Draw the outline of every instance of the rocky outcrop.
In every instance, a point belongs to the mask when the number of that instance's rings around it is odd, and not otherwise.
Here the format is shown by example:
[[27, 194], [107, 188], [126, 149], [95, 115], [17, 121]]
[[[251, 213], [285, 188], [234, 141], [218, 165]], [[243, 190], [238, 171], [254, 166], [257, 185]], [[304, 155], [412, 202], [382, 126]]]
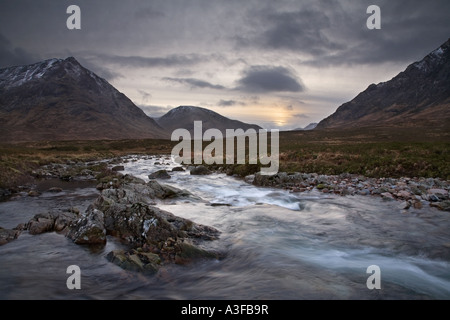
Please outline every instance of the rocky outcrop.
[[162, 264], [169, 263], [187, 264], [194, 260], [205, 258], [218, 258], [219, 254], [201, 248], [203, 241], [217, 240], [220, 232], [213, 228], [195, 223], [190, 220], [179, 217], [151, 205], [150, 202], [154, 199], [165, 199], [169, 197], [186, 196], [191, 194], [169, 186], [162, 185], [152, 179], [148, 184], [136, 183], [125, 183], [120, 188], [103, 190], [101, 195], [95, 202], [91, 208], [103, 213], [106, 234], [119, 238], [133, 248], [128, 251], [114, 251], [108, 254], [108, 259], [114, 263], [125, 269], [152, 273], [157, 271]]
[[68, 234], [68, 238], [72, 239], [74, 243], [82, 245], [101, 245], [106, 244], [106, 231], [104, 223], [104, 216], [103, 212], [94, 208], [90, 206], [84, 215], [79, 219], [76, 222], [72, 223], [71, 228]]

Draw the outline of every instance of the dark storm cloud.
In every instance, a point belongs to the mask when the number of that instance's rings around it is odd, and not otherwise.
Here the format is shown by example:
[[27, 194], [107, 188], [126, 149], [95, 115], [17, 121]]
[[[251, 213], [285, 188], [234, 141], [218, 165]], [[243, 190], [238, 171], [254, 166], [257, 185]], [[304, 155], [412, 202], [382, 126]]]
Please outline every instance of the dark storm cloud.
[[[433, 1], [407, 0], [389, 1], [385, 0], [337, 1], [320, 0], [312, 2], [297, 1], [294, 5], [284, 2], [271, 3], [256, 10], [248, 10], [247, 19], [255, 27], [233, 37], [237, 49], [254, 48], [266, 51], [290, 52], [298, 55], [299, 62], [319, 67], [326, 66], [369, 64], [377, 64], [387, 62], [412, 62], [423, 57], [427, 53], [445, 42], [450, 35], [450, 25], [447, 20], [450, 9], [450, 1]], [[366, 22], [370, 15], [366, 13], [367, 6], [377, 4], [381, 9], [382, 30], [369, 30], [366, 26]]]
[[210, 57], [199, 54], [174, 55], [170, 55], [162, 57], [154, 57], [132, 56], [126, 56], [110, 55], [102, 54], [98, 56], [98, 60], [103, 61], [107, 63], [117, 64], [122, 66], [135, 67], [141, 68], [142, 67], [170, 67], [183, 66], [187, 65], [189, 66], [207, 61]]
[[241, 91], [254, 93], [275, 92], [301, 92], [305, 89], [299, 78], [298, 80], [291, 71], [284, 67], [262, 66], [253, 66], [244, 71], [242, 78], [238, 80], [238, 85], [236, 89]]
[[[367, 1], [354, 5], [346, 7], [343, 13], [344, 21], [337, 21], [337, 16], [333, 17], [337, 26], [332, 34], [334, 40], [343, 46], [339, 49], [330, 51], [303, 62], [313, 66], [331, 66], [340, 65], [377, 64], [387, 62], [400, 62], [411, 63], [422, 58], [447, 40], [450, 34], [450, 25], [448, 21], [448, 12], [450, 12], [450, 1], [431, 1], [427, 2], [414, 0], [400, 1]], [[367, 30], [366, 21], [369, 15], [364, 13], [369, 4], [376, 4], [380, 6], [381, 12], [381, 30]]]
[[234, 100], [225, 100], [221, 99], [217, 104], [218, 106], [223, 107], [229, 107], [238, 105], [243, 106], [247, 105], [246, 104], [246, 103]]
[[215, 85], [203, 80], [196, 79], [192, 78], [176, 78], [166, 77], [162, 80], [173, 82], [175, 82], [188, 85], [192, 88], [205, 88], [221, 90], [226, 89], [224, 86], [219, 85]]
[[324, 12], [320, 11], [306, 9], [302, 11], [286, 12], [271, 12], [261, 18], [267, 21], [270, 27], [262, 33], [259, 39], [258, 39], [262, 46], [274, 49], [280, 49], [299, 50], [315, 55], [324, 53], [331, 49], [332, 50], [342, 48], [342, 45], [337, 44], [331, 39], [325, 35], [323, 31], [330, 28], [330, 23], [329, 19]]
[[18, 65], [22, 65], [29, 64], [39, 61], [39, 57], [26, 51], [25, 49], [19, 47], [15, 47], [6, 37], [0, 34], [0, 68]]

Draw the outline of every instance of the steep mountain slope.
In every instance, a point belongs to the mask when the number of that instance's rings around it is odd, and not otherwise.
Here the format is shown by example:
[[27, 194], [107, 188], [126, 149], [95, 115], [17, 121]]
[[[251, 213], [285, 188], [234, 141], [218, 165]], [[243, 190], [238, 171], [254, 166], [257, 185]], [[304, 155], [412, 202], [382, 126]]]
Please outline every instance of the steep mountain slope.
[[172, 133], [175, 129], [182, 128], [189, 130], [193, 135], [194, 121], [202, 121], [202, 125], [203, 131], [212, 128], [218, 129], [224, 133], [226, 129], [241, 129], [245, 130], [252, 128], [256, 130], [261, 129], [259, 126], [245, 123], [227, 118], [211, 110], [203, 108], [190, 106], [181, 106], [171, 110], [163, 116], [157, 119], [158, 124]]
[[30, 65], [0, 69], [0, 138], [6, 142], [52, 140], [82, 140], [115, 139], [168, 138], [166, 132], [151, 118], [135, 105], [124, 95], [107, 82], [79, 64], [75, 58], [71, 57], [64, 59], [52, 59]]
[[405, 70], [389, 81], [370, 85], [367, 89], [352, 100], [340, 106], [335, 113], [320, 122], [316, 129], [362, 126], [449, 126], [450, 120], [450, 39], [440, 47], [429, 54], [422, 60], [409, 65]]

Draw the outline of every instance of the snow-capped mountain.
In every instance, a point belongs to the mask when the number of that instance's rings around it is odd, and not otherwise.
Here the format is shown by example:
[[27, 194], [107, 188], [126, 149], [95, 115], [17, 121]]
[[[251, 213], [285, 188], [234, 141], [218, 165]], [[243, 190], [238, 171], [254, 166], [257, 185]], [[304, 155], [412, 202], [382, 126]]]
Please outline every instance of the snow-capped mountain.
[[0, 70], [0, 136], [3, 141], [70, 140], [119, 139], [163, 138], [169, 135], [151, 118], [135, 105], [123, 94], [118, 91], [109, 83], [81, 65], [75, 58], [70, 57], [66, 59], [52, 59], [30, 65], [5, 68]]
[[450, 39], [441, 46], [421, 60], [410, 65], [405, 70], [389, 81], [371, 85], [351, 101], [340, 106], [335, 113], [320, 122], [317, 128], [340, 128], [361, 126], [450, 126]]
[[241, 129], [245, 130], [252, 128], [256, 130], [261, 129], [258, 125], [250, 124], [235, 120], [230, 119], [219, 114], [211, 110], [199, 107], [189, 106], [181, 106], [171, 110], [163, 116], [157, 119], [156, 120], [160, 126], [171, 132], [176, 129], [181, 128], [189, 130], [192, 135], [194, 128], [194, 121], [202, 121], [202, 125], [203, 131], [212, 128], [220, 129], [225, 135], [226, 129]]

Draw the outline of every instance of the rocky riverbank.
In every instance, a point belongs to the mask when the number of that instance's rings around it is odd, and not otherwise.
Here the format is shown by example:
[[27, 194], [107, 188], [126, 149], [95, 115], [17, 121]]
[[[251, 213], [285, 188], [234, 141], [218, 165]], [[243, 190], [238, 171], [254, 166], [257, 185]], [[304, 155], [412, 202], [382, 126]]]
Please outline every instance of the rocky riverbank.
[[[153, 273], [157, 272], [162, 265], [169, 264], [186, 264], [199, 259], [219, 259], [223, 254], [208, 250], [204, 246], [205, 242], [218, 239], [220, 232], [212, 227], [201, 225], [187, 219], [181, 218], [154, 206], [156, 201], [171, 198], [182, 198], [188, 200], [199, 200], [187, 191], [162, 184], [155, 180], [147, 182], [129, 175], [123, 175], [119, 172], [122, 168], [115, 166], [111, 168], [118, 160], [114, 160], [108, 163], [107, 167], [97, 164], [84, 165], [80, 164], [75, 164], [64, 166], [56, 166], [49, 165], [38, 171], [39, 176], [74, 180], [79, 179], [96, 181], [100, 195], [83, 214], [76, 208], [70, 208], [66, 211], [46, 212], [36, 215], [28, 221], [20, 224], [12, 230], [0, 228], [0, 246], [18, 238], [23, 231], [35, 235], [47, 232], [57, 232], [66, 236], [76, 244], [94, 246], [105, 246], [109, 235], [118, 238], [129, 249], [112, 251], [106, 256], [110, 261], [125, 269]], [[86, 167], [96, 166], [103, 169], [97, 172]], [[33, 196], [36, 191], [32, 189], [28, 191], [27, 196]]]
[[315, 190], [327, 194], [335, 194], [343, 196], [352, 196], [356, 195], [369, 196], [376, 196], [388, 201], [399, 201], [404, 210], [412, 207], [419, 209], [425, 206], [435, 207], [441, 210], [450, 211], [450, 198], [449, 194], [450, 186], [450, 182], [436, 178], [402, 178], [398, 179], [390, 178], [369, 178], [359, 175], [345, 174], [330, 176], [325, 175], [298, 173], [287, 173], [281, 172], [272, 176], [265, 176], [258, 174], [246, 176], [245, 181], [257, 186], [281, 188], [294, 193], [306, 193]]

